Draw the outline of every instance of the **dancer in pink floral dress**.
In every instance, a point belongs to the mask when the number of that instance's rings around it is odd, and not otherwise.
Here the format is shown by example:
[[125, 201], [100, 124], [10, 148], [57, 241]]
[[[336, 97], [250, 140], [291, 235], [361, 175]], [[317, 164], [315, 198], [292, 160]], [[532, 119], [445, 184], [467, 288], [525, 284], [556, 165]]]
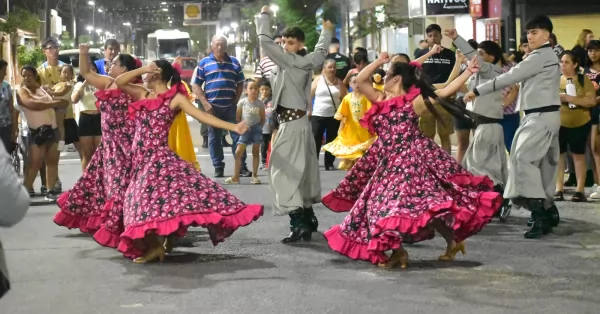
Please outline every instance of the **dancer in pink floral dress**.
[[[122, 208], [124, 193], [129, 185], [131, 166], [131, 146], [134, 128], [134, 122], [128, 118], [128, 108], [133, 99], [127, 94], [118, 89], [113, 79], [123, 73], [139, 67], [139, 63], [132, 56], [125, 54], [120, 54], [114, 61], [109, 69], [108, 76], [100, 75], [90, 70], [91, 64], [84, 62], [80, 62], [80, 72], [87, 82], [99, 90], [95, 93], [98, 100], [97, 105], [101, 112], [102, 140], [83, 175], [70, 190], [62, 194], [57, 201], [60, 210], [53, 219], [55, 223], [70, 229], [78, 228], [83, 232], [93, 234], [96, 241], [102, 245], [116, 248], [119, 243], [119, 237], [123, 230], [122, 221]], [[88, 52], [89, 46], [83, 45], [80, 49], [80, 60], [89, 60]]]
[[[350, 171], [337, 188], [323, 198], [323, 204], [332, 210], [338, 212], [350, 211], [342, 224], [333, 227], [325, 233], [329, 246], [334, 250], [353, 259], [365, 260], [386, 268], [397, 266], [406, 267], [409, 255], [402, 247], [402, 243], [413, 243], [433, 238], [435, 229], [447, 240], [447, 249], [439, 260], [453, 260], [458, 251], [464, 252], [464, 239], [478, 232], [491, 218], [502, 202], [501, 195], [493, 191], [493, 183], [488, 177], [475, 177], [464, 169], [432, 140], [424, 136], [418, 126], [419, 115], [430, 114], [439, 117], [435, 108], [440, 105], [454, 115], [463, 117], [471, 115], [454, 102], [445, 98], [455, 93], [477, 69], [477, 63], [473, 61], [468, 70], [447, 86], [438, 90], [423, 81], [419, 64], [392, 63], [385, 77], [385, 94], [374, 89], [369, 80], [375, 70], [390, 61], [387, 53], [382, 53], [379, 59], [362, 70], [356, 80], [361, 90], [374, 105], [361, 120], [362, 124], [379, 137], [367, 152]], [[393, 253], [390, 258], [384, 253], [391, 249]]]
[[[200, 226], [208, 228], [214, 246], [228, 237], [238, 228], [249, 224], [263, 214], [263, 205], [246, 205], [219, 185], [198, 172], [193, 166], [176, 155], [168, 146], [168, 136], [171, 125], [176, 115], [182, 111], [202, 122], [218, 128], [226, 129], [242, 134], [249, 128], [245, 123], [231, 124], [203, 112], [190, 103], [186, 89], [181, 82], [179, 74], [167, 61], [159, 60], [150, 63], [143, 68], [126, 73], [116, 79], [116, 84], [139, 101], [130, 104], [130, 117], [136, 122], [132, 148], [132, 165], [131, 182], [125, 193], [125, 201], [123, 213], [125, 230], [121, 236], [121, 242], [118, 248], [126, 256], [135, 258], [134, 263], [145, 263], [158, 259], [162, 261], [165, 255], [165, 250], [159, 238], [173, 235], [184, 236], [189, 226]], [[152, 91], [129, 83], [133, 78], [146, 74], [147, 87]]]

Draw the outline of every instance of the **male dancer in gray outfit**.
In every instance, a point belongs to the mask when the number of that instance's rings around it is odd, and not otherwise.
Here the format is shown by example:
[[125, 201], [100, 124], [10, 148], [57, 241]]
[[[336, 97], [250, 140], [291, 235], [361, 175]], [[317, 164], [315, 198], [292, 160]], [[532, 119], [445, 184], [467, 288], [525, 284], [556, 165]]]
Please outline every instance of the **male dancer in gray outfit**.
[[526, 24], [529, 47], [533, 50], [529, 56], [506, 73], [476, 87], [465, 95], [465, 101], [473, 101], [475, 97], [482, 96], [515, 84], [521, 82], [519, 100], [525, 114], [515, 135], [511, 150], [509, 174], [504, 197], [510, 199], [513, 204], [521, 206], [531, 211], [531, 219], [528, 224], [529, 230], [524, 234], [524, 238], [539, 238], [548, 233], [559, 223], [559, 214], [554, 202], [555, 182], [559, 153], [558, 137], [560, 126], [560, 118], [559, 109], [561, 104], [558, 91], [560, 82], [559, 61], [548, 40], [553, 29], [552, 21], [546, 16], [536, 16]]
[[282, 46], [275, 43], [271, 34], [270, 13], [268, 6], [264, 6], [256, 20], [257, 32], [262, 50], [277, 66], [271, 73], [272, 93], [272, 102], [275, 109], [275, 116], [279, 124], [278, 131], [273, 139], [269, 167], [270, 186], [275, 198], [273, 204], [274, 215], [289, 215], [291, 233], [281, 241], [285, 243], [295, 242], [302, 238], [307, 241], [311, 239], [312, 232], [316, 230], [317, 222], [311, 205], [321, 202], [321, 190], [319, 169], [316, 148], [309, 120], [307, 115], [311, 82], [314, 69], [322, 66], [325, 60], [332, 35], [332, 24], [328, 21], [324, 22], [322, 31], [314, 52], [304, 56], [299, 53], [304, 46], [305, 34], [299, 27], [287, 27], [282, 34]]

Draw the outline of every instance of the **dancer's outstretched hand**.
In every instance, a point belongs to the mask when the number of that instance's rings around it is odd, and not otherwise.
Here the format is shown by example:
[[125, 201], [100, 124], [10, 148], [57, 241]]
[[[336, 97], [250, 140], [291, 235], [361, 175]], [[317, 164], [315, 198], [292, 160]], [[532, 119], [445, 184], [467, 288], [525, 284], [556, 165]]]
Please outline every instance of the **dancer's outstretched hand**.
[[378, 60], [385, 64], [389, 63], [391, 59], [389, 54], [387, 53], [389, 52], [381, 52], [379, 55]]
[[454, 40], [458, 37], [458, 34], [456, 29], [447, 29], [445, 30], [444, 31], [444, 35]]
[[79, 47], [79, 52], [82, 54], [86, 54], [88, 53], [90, 48], [88, 44], [80, 44]]
[[323, 28], [325, 29], [332, 30], [334, 27], [333, 23], [330, 23], [332, 22], [328, 20], [323, 22]]
[[241, 122], [236, 125], [236, 126], [234, 131], [239, 134], [241, 135], [247, 132], [249, 128], [247, 123], [244, 121]]
[[155, 62], [149, 62], [145, 67], [145, 72], [148, 73], [160, 73], [161, 71], [161, 70]]

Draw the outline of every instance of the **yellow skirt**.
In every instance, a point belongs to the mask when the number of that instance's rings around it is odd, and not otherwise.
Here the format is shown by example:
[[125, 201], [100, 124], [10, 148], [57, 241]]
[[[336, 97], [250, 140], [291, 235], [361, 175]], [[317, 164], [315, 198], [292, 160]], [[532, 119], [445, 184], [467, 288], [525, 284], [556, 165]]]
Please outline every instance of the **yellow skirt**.
[[170, 129], [168, 140], [169, 147], [181, 158], [194, 166], [200, 172], [200, 166], [197, 159], [186, 115], [184, 112], [180, 112], [175, 118]]

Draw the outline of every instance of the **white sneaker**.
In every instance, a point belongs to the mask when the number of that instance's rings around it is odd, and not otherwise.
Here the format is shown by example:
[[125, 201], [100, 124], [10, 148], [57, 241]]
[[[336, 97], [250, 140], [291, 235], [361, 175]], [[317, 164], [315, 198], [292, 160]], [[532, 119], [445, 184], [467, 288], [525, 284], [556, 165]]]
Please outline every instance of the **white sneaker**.
[[595, 184], [592, 188], [592, 189], [594, 192], [590, 194], [589, 198], [594, 199], [600, 199], [600, 186], [599, 186]]

